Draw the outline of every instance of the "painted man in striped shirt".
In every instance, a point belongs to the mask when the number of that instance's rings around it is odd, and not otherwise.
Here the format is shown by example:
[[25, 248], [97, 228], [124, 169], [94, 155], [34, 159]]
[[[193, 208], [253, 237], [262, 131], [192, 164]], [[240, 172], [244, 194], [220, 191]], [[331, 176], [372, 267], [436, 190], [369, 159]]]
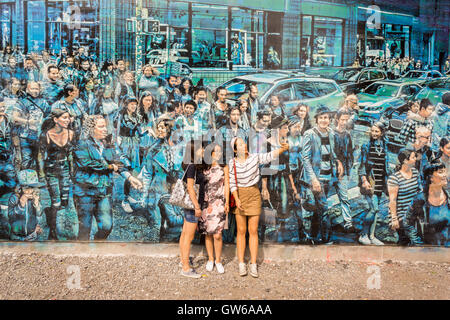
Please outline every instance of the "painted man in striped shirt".
[[311, 222], [315, 214], [319, 220], [320, 232], [321, 236], [317, 238], [317, 242], [327, 243], [330, 238], [330, 230], [331, 226], [327, 212], [329, 208], [327, 201], [330, 196], [331, 186], [336, 186], [338, 175], [342, 177], [343, 171], [342, 163], [336, 158], [334, 143], [335, 145], [334, 132], [329, 128], [330, 122], [330, 109], [325, 106], [320, 106], [317, 110], [315, 117], [317, 126], [305, 132], [302, 150], [302, 155], [304, 166], [304, 177], [307, 183], [311, 184], [314, 197], [316, 210], [312, 212], [304, 210], [304, 227], [308, 242], [313, 242]]

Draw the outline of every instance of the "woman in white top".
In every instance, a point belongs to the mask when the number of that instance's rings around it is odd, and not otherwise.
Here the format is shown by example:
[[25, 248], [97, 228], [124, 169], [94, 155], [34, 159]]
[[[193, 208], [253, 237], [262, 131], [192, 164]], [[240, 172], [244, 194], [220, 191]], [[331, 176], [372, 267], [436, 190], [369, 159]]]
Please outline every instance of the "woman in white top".
[[237, 252], [239, 263], [239, 272], [241, 276], [247, 275], [247, 270], [244, 260], [244, 256], [246, 245], [246, 233], [248, 225], [249, 237], [249, 246], [251, 258], [250, 269], [250, 274], [254, 277], [258, 277], [256, 260], [258, 251], [258, 229], [259, 217], [261, 213], [261, 194], [258, 185], [260, 178], [259, 165], [269, 163], [275, 159], [281, 154], [289, 149], [289, 145], [286, 143], [281, 144], [281, 148], [268, 153], [260, 154], [249, 154], [247, 145], [242, 138], [235, 138], [231, 140], [231, 145], [234, 151], [234, 158], [230, 160], [229, 166], [230, 178], [230, 188], [236, 203], [236, 207], [233, 213], [236, 215], [237, 233]]

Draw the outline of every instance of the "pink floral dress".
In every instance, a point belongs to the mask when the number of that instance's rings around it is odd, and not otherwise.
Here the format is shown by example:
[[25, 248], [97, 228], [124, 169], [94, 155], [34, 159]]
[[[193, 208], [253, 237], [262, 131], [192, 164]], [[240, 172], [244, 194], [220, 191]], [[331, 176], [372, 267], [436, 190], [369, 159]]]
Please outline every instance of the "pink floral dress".
[[224, 228], [226, 217], [224, 209], [225, 205], [224, 186], [225, 182], [224, 177], [224, 169], [220, 166], [215, 166], [204, 172], [206, 182], [205, 189], [205, 199], [204, 207], [201, 218], [199, 220], [199, 231], [203, 234], [212, 235], [221, 233]]

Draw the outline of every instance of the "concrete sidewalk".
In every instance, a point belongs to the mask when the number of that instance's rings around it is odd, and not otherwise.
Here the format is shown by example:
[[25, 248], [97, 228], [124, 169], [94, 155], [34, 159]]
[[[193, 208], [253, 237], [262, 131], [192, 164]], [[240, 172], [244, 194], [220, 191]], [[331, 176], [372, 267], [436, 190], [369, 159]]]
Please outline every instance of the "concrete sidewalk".
[[[329, 245], [314, 246], [275, 244], [264, 244], [259, 247], [258, 262], [285, 262], [305, 260], [314, 261], [324, 261], [328, 262], [339, 261], [367, 262], [380, 263], [388, 261], [395, 262], [419, 262], [450, 263], [450, 249], [442, 247], [415, 247], [381, 246]], [[150, 243], [93, 242], [37, 242], [33, 243], [19, 242], [0, 242], [0, 254], [25, 254], [34, 253], [64, 257], [109, 257], [132, 256], [170, 258], [179, 257], [179, 248], [177, 243], [160, 243], [156, 244]], [[223, 257], [228, 260], [234, 260], [236, 256], [236, 246], [232, 244], [224, 244], [223, 251]], [[191, 255], [197, 257], [206, 256], [205, 247], [200, 245], [192, 245]]]

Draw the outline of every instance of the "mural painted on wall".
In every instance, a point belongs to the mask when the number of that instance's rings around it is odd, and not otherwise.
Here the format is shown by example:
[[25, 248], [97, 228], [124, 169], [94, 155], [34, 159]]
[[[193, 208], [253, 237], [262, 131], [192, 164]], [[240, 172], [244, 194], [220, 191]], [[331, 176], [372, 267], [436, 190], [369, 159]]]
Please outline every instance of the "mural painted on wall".
[[[53, 41], [46, 51], [29, 45], [26, 51], [8, 44], [9, 33], [2, 38], [0, 86], [0, 239], [17, 241], [80, 240], [174, 242], [179, 240], [185, 217], [184, 209], [168, 202], [179, 178], [185, 180], [193, 166], [197, 169], [196, 182], [200, 184], [198, 199], [202, 212], [196, 242], [202, 241], [200, 234], [221, 230], [225, 242], [234, 243], [236, 236], [235, 209], [228, 200], [228, 187], [256, 187], [258, 196], [254, 203], [262, 209], [259, 226], [259, 239], [266, 242], [306, 244], [357, 243], [364, 245], [449, 245], [450, 127], [450, 80], [444, 76], [375, 83], [373, 74], [396, 79], [411, 70], [426, 68], [409, 56], [401, 59], [380, 57], [370, 61], [372, 69], [357, 65], [336, 75], [320, 70], [321, 76], [269, 71], [281, 68], [284, 58], [280, 38], [275, 28], [269, 37], [263, 33], [267, 17], [261, 10], [231, 9], [231, 16], [237, 19], [227, 24], [230, 15], [226, 7], [216, 6], [207, 10], [201, 5], [173, 2], [174, 7], [163, 29], [143, 38], [143, 68], [136, 71], [130, 59], [113, 57], [100, 61], [96, 39], [88, 36], [86, 44], [59, 38], [57, 50]], [[315, 46], [305, 51], [329, 61], [323, 65], [340, 65], [342, 61], [342, 28], [335, 35], [327, 25], [343, 25], [342, 19], [310, 18], [317, 22], [315, 38], [307, 41]], [[258, 154], [260, 176], [251, 176], [252, 166], [242, 168], [235, 156], [244, 145], [249, 155]], [[193, 29], [186, 29], [189, 10], [199, 11], [198, 20], [191, 21]], [[195, 67], [208, 68], [216, 74], [206, 79]], [[261, 23], [246, 27], [246, 16]], [[204, 25], [211, 16], [216, 17], [209, 31]], [[61, 25], [52, 20], [50, 29], [54, 34]], [[164, 11], [152, 10], [149, 15], [163, 15]], [[227, 36], [226, 29], [230, 24], [235, 31]], [[224, 79], [212, 83], [221, 71]], [[93, 10], [83, 7], [81, 11], [94, 15]], [[238, 67], [233, 73], [222, 69]]]

